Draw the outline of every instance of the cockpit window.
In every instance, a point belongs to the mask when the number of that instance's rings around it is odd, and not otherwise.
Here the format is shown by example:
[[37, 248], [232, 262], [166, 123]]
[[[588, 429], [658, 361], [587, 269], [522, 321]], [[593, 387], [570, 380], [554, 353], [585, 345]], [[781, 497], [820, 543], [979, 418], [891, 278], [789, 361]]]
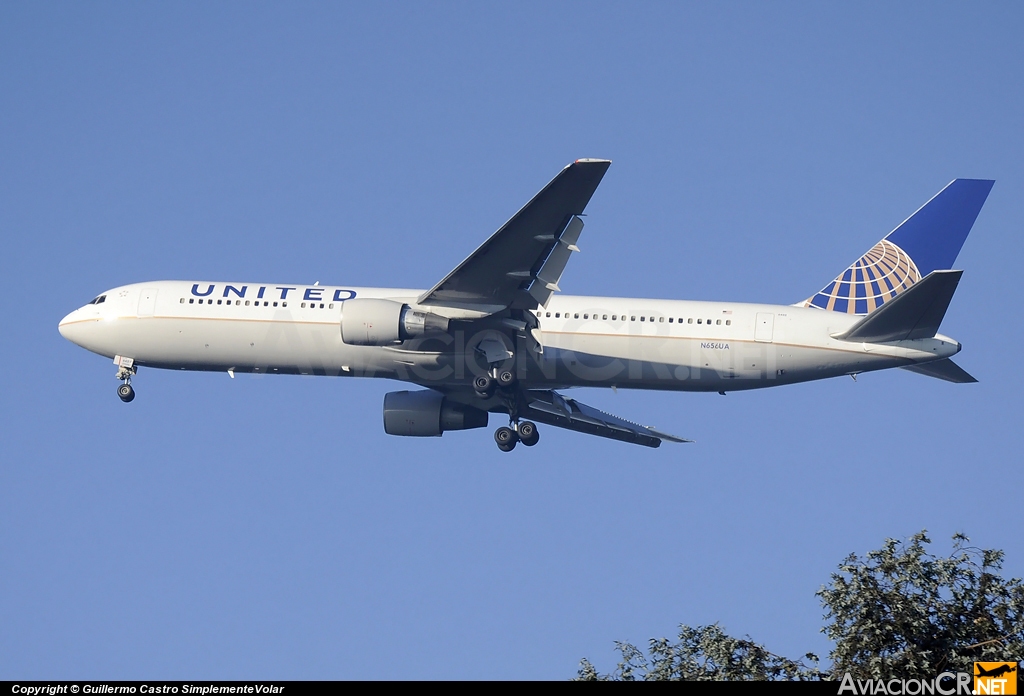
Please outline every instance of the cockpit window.
[[107, 295], [101, 295], [96, 298], [89, 303], [87, 304], [97, 305], [102, 303], [105, 302], [106, 296]]

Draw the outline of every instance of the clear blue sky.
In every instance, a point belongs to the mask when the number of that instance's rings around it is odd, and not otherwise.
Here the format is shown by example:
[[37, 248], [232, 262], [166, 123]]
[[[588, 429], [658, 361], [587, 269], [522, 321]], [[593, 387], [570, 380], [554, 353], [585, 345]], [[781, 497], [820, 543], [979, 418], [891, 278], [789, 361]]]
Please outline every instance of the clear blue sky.
[[[1024, 330], [1019, 316], [1024, 128], [1024, 10], [1019, 3], [616, 3], [87, 4], [6, 2], [0, 8], [0, 279], [5, 300], [0, 355], [0, 678], [568, 678], [584, 655], [605, 671], [614, 665], [613, 641], [672, 635], [677, 623], [715, 623], [788, 655], [828, 651], [815, 592], [845, 555], [927, 528], [943, 550], [956, 530], [1007, 554], [1008, 573], [1024, 574], [1019, 498]], [[130, 407], [115, 398], [114, 366], [60, 338], [58, 319], [110, 286], [155, 279], [228, 279], [428, 287], [449, 271], [568, 162], [583, 156], [615, 161], [590, 205], [587, 228], [561, 286], [569, 293], [792, 303], [815, 292], [954, 177], [998, 180], [958, 261], [966, 273], [942, 329], [965, 344], [957, 361], [982, 381], [953, 386], [900, 370], [730, 396], [580, 391], [587, 403], [698, 441], [651, 450], [545, 428], [540, 447], [501, 454], [485, 430], [422, 440], [390, 438], [381, 430], [381, 399], [393, 382], [140, 371]]]

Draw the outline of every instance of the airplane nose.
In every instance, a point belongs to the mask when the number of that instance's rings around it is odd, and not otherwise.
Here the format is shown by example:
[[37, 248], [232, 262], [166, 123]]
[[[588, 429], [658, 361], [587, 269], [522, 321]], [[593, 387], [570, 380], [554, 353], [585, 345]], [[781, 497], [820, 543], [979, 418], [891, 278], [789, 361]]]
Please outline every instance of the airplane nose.
[[78, 314], [78, 310], [75, 310], [64, 317], [60, 322], [58, 326], [58, 330], [63, 337], [71, 342], [76, 343], [74, 336], [75, 331], [74, 330], [75, 321]]

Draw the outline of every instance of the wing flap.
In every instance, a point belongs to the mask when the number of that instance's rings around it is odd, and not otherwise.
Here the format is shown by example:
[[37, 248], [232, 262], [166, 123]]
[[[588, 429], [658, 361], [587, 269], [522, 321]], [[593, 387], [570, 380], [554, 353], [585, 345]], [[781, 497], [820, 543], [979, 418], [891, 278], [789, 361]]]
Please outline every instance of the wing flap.
[[692, 442], [692, 441], [662, 432], [650, 427], [637, 424], [565, 397], [553, 391], [534, 390], [527, 393], [527, 412], [522, 415], [542, 423], [575, 431], [655, 448], [660, 446], [662, 441], [679, 442]]
[[537, 301], [528, 291], [567, 229], [574, 228], [570, 221], [582, 213], [610, 165], [609, 160], [578, 160], [565, 168], [543, 189], [475, 251], [433, 288], [417, 299], [420, 305], [447, 305], [459, 307], [479, 306], [491, 312], [513, 305], [517, 300], [533, 308]]

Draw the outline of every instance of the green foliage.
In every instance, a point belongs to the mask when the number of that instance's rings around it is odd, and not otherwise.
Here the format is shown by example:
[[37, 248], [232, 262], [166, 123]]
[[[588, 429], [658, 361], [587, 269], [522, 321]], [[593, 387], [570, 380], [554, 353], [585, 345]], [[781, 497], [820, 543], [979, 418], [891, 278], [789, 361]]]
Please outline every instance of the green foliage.
[[717, 624], [692, 628], [683, 624], [676, 643], [664, 638], [650, 640], [647, 656], [633, 644], [616, 642], [621, 659], [613, 673], [601, 675], [587, 659], [582, 660], [576, 679], [586, 681], [613, 680], [791, 680], [840, 679], [848, 671], [855, 679], [932, 678], [945, 671], [973, 672], [973, 661], [1022, 661], [1024, 657], [1024, 586], [1020, 579], [1003, 579], [1000, 574], [1004, 552], [967, 547], [969, 540], [961, 534], [953, 536], [954, 548], [949, 557], [938, 557], [926, 551], [930, 540], [923, 531], [906, 542], [888, 539], [880, 550], [870, 552], [862, 559], [851, 553], [832, 576], [831, 583], [816, 592], [826, 611], [824, 633], [836, 644], [830, 655], [832, 666], [826, 671], [818, 671], [818, 658], [809, 652], [801, 662], [777, 656], [752, 640], [729, 637]]
[[851, 554], [832, 576], [831, 583], [817, 592], [826, 610], [824, 632], [833, 642], [831, 674], [838, 679], [847, 671], [856, 678], [931, 678], [944, 671], [972, 672], [974, 661], [1020, 661], [1024, 655], [1024, 586], [1019, 579], [1003, 579], [998, 573], [1002, 566], [1003, 552], [969, 547], [967, 536], [954, 535], [954, 549], [949, 557], [937, 557], [925, 549], [932, 542], [923, 531], [905, 543], [889, 538], [880, 550], [869, 552], [863, 559]]
[[640, 679], [654, 681], [814, 680], [821, 676], [817, 668], [818, 657], [810, 653], [806, 657], [812, 666], [775, 655], [749, 639], [739, 639], [727, 636], [717, 624], [694, 628], [684, 625], [680, 627], [678, 642], [674, 643], [664, 638], [650, 640], [648, 657], [632, 644], [615, 642], [622, 658], [614, 672], [601, 676], [587, 659], [582, 660], [577, 679], [583, 681], [632, 681]]

